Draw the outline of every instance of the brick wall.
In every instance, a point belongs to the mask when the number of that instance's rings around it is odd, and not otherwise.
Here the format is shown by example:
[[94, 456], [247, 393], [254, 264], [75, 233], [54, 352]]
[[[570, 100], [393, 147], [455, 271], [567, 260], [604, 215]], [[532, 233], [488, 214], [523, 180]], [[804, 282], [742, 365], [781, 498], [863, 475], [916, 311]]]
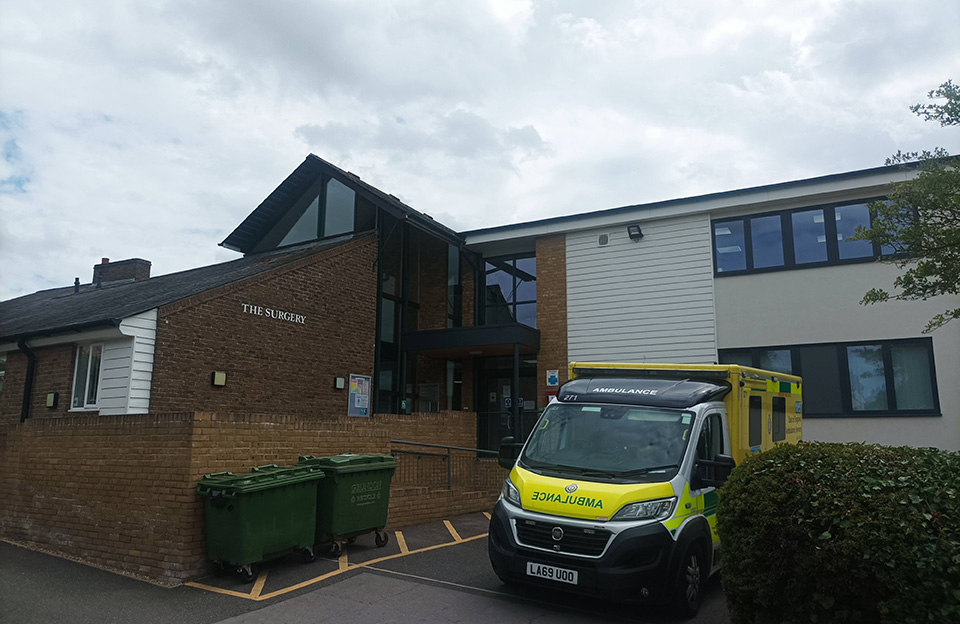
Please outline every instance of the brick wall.
[[[29, 418], [57, 417], [66, 415], [71, 406], [72, 388], [76, 353], [74, 344], [30, 349], [36, 354], [36, 364], [30, 404]], [[3, 391], [0, 395], [0, 422], [19, 422], [22, 406], [24, 384], [26, 378], [27, 356], [16, 350], [7, 353], [7, 360]], [[59, 400], [56, 408], [50, 409], [46, 407], [46, 394], [55, 392], [59, 394]]]
[[[150, 410], [157, 413], [197, 409], [250, 413], [281, 413], [315, 417], [334, 417], [346, 413], [349, 391], [334, 389], [335, 377], [348, 378], [350, 373], [372, 375], [374, 370], [376, 314], [376, 273], [371, 270], [377, 254], [376, 237], [368, 236], [252, 278], [160, 308]], [[303, 323], [270, 318], [267, 308], [305, 316]], [[213, 387], [210, 380], [212, 371], [226, 372], [226, 387]], [[263, 315], [248, 312], [244, 305], [264, 308]]]
[[[33, 420], [5, 425], [0, 436], [0, 536], [29, 543], [115, 569], [170, 581], [194, 577], [207, 572], [202, 501], [194, 491], [203, 474], [222, 471], [247, 472], [254, 466], [274, 463], [292, 466], [300, 454], [330, 455], [342, 452], [389, 454], [391, 438], [472, 448], [476, 439], [476, 415], [469, 412], [443, 412], [436, 414], [376, 415], [370, 418], [333, 417], [320, 420], [311, 417], [213, 413], [112, 416], [93, 415]], [[489, 462], [477, 467], [453, 491], [419, 488], [398, 482], [396, 496], [392, 496], [388, 526], [394, 527], [490, 508], [503, 481], [503, 471]]]
[[196, 520], [186, 511], [196, 497], [187, 484], [191, 438], [192, 414], [155, 416], [77, 416], [65, 418], [32, 419], [23, 424], [7, 425], [0, 453], [0, 496], [4, 502], [0, 516], [0, 535], [6, 538], [31, 543], [119, 570], [161, 578], [174, 577], [187, 566], [182, 540], [183, 528]]
[[548, 388], [546, 384], [546, 370], [558, 369], [561, 384], [568, 379], [567, 311], [565, 235], [560, 234], [538, 238], [536, 244], [537, 272], [537, 326], [541, 333], [541, 345], [538, 357], [537, 388], [539, 408], [546, 406], [546, 392], [556, 392], [556, 387]]

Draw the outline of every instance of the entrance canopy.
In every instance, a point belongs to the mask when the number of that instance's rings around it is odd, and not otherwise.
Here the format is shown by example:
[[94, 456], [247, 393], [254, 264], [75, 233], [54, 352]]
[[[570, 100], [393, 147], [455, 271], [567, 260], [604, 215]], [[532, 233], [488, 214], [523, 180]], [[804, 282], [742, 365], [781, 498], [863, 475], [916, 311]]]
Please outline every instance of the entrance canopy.
[[410, 332], [403, 334], [403, 350], [438, 359], [460, 360], [472, 357], [507, 356], [513, 355], [515, 346], [519, 347], [519, 353], [525, 355], [538, 353], [540, 346], [540, 331], [518, 323], [511, 324], [449, 328], [445, 329]]

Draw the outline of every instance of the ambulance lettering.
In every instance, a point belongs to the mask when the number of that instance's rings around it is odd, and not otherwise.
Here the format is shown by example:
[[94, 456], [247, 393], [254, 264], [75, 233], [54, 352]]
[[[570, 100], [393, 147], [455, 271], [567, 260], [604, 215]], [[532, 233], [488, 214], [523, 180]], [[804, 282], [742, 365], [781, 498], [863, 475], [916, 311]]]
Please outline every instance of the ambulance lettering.
[[588, 507], [602, 509], [603, 505], [602, 500], [583, 496], [576, 496], [553, 493], [534, 491], [530, 500], [537, 501], [548, 502]]

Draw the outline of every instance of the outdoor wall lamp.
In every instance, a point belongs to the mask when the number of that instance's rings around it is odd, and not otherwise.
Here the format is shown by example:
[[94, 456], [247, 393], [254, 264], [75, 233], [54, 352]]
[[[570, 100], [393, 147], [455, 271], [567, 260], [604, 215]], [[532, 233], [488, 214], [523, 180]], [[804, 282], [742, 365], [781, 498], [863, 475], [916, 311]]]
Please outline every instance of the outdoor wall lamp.
[[635, 224], [627, 225], [627, 232], [629, 237], [632, 241], [636, 242], [642, 239], [644, 235], [639, 225]]
[[217, 387], [222, 387], [226, 385], [226, 371], [215, 371], [211, 373], [211, 382], [212, 386]]
[[345, 387], [345, 378], [341, 377], [335, 377], [335, 383], [334, 385], [335, 389], [339, 390], [343, 390]]

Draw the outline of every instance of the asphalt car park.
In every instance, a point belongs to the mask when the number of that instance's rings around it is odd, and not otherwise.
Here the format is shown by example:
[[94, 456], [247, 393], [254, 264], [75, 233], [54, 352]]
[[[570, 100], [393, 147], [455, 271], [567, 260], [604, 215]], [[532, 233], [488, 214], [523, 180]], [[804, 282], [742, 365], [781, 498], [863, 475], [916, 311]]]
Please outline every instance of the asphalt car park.
[[[388, 532], [391, 539], [384, 548], [375, 547], [373, 535], [361, 536], [338, 557], [323, 552], [310, 564], [295, 554], [263, 565], [256, 580], [245, 584], [234, 574], [218, 574], [173, 588], [164, 588], [0, 542], [0, 621], [15, 623], [61, 621], [82, 622], [185, 622], [242, 624], [256, 622], [328, 622], [375, 623], [423, 621], [439, 622], [577, 622], [608, 621], [661, 622], [674, 621], [667, 610], [659, 607], [618, 605], [565, 592], [521, 585], [505, 585], [494, 575], [487, 558], [487, 515], [472, 514]], [[730, 621], [720, 586], [715, 578], [708, 585], [697, 622], [724, 624]]]

